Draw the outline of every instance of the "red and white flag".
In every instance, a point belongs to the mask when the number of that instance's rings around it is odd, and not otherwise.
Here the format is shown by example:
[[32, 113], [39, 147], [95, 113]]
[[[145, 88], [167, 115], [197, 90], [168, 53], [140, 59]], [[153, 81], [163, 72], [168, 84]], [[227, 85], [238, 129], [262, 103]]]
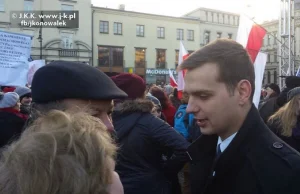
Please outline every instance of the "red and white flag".
[[[181, 100], [182, 96], [182, 95], [184, 88], [185, 82], [184, 84], [184, 79], [186, 71], [187, 70], [180, 70], [178, 73], [178, 88], [177, 86], [178, 92], [178, 96]], [[181, 65], [181, 64], [189, 55], [189, 54], [186, 49], [185, 49], [183, 44], [181, 40], [180, 42], [180, 46], [179, 53], [178, 64]]]
[[171, 70], [169, 68], [170, 85], [173, 87], [177, 87], [178, 85], [175, 79]]
[[244, 47], [248, 52], [252, 61], [253, 61], [255, 72], [255, 91], [253, 101], [253, 102], [257, 108], [260, 100], [261, 88], [263, 79], [264, 71], [267, 60], [267, 54], [260, 52], [263, 43], [263, 39], [266, 34], [266, 30], [262, 27], [256, 24], [250, 19], [243, 15], [240, 16], [240, 21], [236, 41], [243, 45]]

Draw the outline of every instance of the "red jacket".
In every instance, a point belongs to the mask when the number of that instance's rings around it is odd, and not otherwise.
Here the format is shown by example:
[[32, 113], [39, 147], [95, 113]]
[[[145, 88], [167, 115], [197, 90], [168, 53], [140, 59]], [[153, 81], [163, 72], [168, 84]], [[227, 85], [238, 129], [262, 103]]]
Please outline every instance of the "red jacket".
[[171, 126], [174, 127], [174, 117], [176, 113], [176, 109], [173, 105], [169, 105], [168, 107], [162, 110], [162, 112], [166, 118], [167, 123]]

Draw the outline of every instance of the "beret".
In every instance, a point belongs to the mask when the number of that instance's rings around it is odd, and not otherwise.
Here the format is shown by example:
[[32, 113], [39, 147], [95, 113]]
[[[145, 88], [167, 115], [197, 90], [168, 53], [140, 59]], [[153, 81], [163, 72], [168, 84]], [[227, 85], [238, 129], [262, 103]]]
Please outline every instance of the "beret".
[[31, 88], [32, 92], [32, 98], [33, 102], [40, 103], [46, 103], [59, 100], [68, 99], [102, 100], [122, 99], [127, 97], [127, 94], [117, 87], [113, 81], [104, 73], [96, 68], [89, 65], [77, 62], [59, 61], [54, 61], [38, 69], [34, 75], [32, 82]]

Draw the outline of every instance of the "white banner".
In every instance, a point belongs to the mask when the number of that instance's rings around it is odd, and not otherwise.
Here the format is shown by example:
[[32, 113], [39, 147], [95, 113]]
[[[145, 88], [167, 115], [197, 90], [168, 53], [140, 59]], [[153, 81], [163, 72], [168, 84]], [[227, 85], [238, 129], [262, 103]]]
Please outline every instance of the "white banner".
[[262, 82], [263, 82], [264, 72], [267, 60], [267, 55], [268, 54], [259, 52], [257, 56], [254, 64], [255, 74], [255, 91], [253, 99], [253, 102], [258, 109], [258, 107], [259, 103], [261, 94]]
[[27, 82], [27, 76], [29, 67], [28, 60], [30, 56], [31, 48], [31, 36], [25, 35], [0, 31], [0, 86], [25, 86]]
[[34, 75], [37, 70], [43, 66], [45, 66], [45, 60], [36, 60], [29, 62], [28, 80], [28, 84], [30, 85], [32, 84], [32, 80]]

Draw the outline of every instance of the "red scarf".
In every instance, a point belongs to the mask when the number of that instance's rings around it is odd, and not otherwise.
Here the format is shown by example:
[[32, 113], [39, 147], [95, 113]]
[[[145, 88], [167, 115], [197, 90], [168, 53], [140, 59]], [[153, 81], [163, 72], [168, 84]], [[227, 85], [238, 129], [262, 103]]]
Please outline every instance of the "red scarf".
[[0, 111], [3, 112], [7, 112], [12, 113], [25, 120], [29, 119], [28, 118], [28, 116], [21, 113], [19, 113], [21, 112], [13, 108], [0, 108]]

